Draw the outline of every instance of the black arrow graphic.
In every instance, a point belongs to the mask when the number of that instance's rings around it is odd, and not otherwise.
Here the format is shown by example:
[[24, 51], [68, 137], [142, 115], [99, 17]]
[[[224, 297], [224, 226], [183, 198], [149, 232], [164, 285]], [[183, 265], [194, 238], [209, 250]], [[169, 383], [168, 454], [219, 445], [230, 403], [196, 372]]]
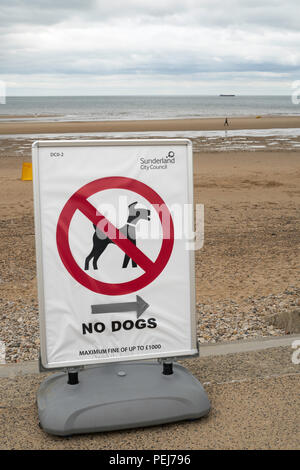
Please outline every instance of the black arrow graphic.
[[149, 304], [144, 301], [141, 297], [137, 295], [136, 298], [136, 302], [111, 303], [107, 304], [93, 305], [91, 307], [91, 314], [96, 314], [115, 313], [120, 312], [137, 311], [137, 317], [138, 319], [149, 306]]

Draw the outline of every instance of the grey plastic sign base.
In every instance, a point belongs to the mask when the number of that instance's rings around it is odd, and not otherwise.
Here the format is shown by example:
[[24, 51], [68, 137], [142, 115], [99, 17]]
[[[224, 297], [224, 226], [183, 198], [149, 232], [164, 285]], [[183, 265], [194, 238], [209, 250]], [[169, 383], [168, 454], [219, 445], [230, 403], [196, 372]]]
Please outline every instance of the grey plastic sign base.
[[162, 365], [157, 362], [132, 362], [130, 363], [112, 363], [86, 369], [79, 373], [79, 383], [75, 385], [67, 384], [67, 373], [54, 374], [43, 381], [37, 395], [37, 402], [40, 425], [44, 431], [51, 434], [65, 436], [76, 434], [117, 430], [163, 424], [183, 420], [193, 420], [206, 415], [210, 409], [210, 402], [200, 382], [181, 365], [173, 363], [173, 375], [162, 375]]

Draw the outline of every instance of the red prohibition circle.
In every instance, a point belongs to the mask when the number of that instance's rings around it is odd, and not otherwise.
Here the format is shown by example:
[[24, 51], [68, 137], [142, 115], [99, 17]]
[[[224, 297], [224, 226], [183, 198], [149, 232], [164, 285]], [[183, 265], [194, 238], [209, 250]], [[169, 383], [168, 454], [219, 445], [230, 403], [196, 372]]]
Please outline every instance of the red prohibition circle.
[[[75, 280], [88, 289], [99, 294], [110, 295], [125, 295], [140, 290], [152, 282], [158, 277], [165, 267], [172, 253], [174, 242], [174, 227], [171, 214], [161, 197], [151, 188], [145, 184], [135, 179], [124, 177], [106, 177], [91, 182], [85, 185], [75, 192], [66, 203], [62, 210], [57, 223], [56, 238], [57, 246], [60, 257], [66, 269]], [[76, 210], [81, 210], [88, 218], [91, 214], [91, 207], [96, 213], [96, 209], [86, 200], [95, 193], [109, 189], [122, 189], [131, 191], [143, 197], [154, 207], [159, 216], [162, 227], [163, 237], [161, 248], [156, 260], [153, 262], [148, 259], [149, 263], [144, 273], [139, 277], [133, 280], [121, 283], [106, 283], [95, 279], [87, 274], [84, 270], [79, 267], [72, 254], [69, 242], [69, 230], [71, 221]], [[160, 206], [164, 208], [164, 214], [159, 210]], [[127, 244], [133, 245], [130, 241], [126, 239]]]

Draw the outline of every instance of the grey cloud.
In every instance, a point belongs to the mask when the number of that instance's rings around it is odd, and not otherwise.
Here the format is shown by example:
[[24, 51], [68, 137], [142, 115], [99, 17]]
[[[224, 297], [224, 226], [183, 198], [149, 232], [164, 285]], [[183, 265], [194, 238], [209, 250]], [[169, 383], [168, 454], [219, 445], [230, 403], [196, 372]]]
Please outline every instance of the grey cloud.
[[71, 20], [75, 18], [84, 22], [102, 22], [136, 18], [145, 23], [165, 21], [169, 23], [186, 25], [195, 24], [202, 26], [216, 26], [228, 28], [232, 27], [239, 28], [256, 26], [265, 28], [298, 29], [300, 8], [299, 0], [267, 0], [263, 2], [256, 0], [222, 0], [152, 0], [146, 2], [142, 0], [50, 0], [2, 0], [0, 10], [1, 26], [17, 24], [54, 24]]
[[64, 20], [72, 18], [72, 16], [83, 13], [86, 11], [91, 11], [96, 4], [96, 0], [15, 0], [1, 0], [0, 13], [0, 24], [4, 27], [16, 24], [45, 24], [45, 25], [58, 23]]
[[298, 0], [277, 1], [239, 0], [159, 0], [146, 1], [138, 0], [1, 0], [0, 13], [0, 74], [28, 77], [32, 74], [49, 76], [57, 74], [89, 76], [121, 76], [135, 77], [139, 74], [154, 78], [161, 75], [192, 80], [211, 74], [222, 78], [234, 74], [242, 78], [246, 74], [267, 72], [275, 74], [270, 80], [277, 81], [276, 74], [284, 74], [288, 77], [300, 76], [300, 33], [298, 28], [300, 9]]
[[115, 53], [110, 55], [89, 53], [78, 55], [75, 50], [66, 54], [62, 52], [61, 54], [51, 52], [46, 55], [42, 53], [38, 53], [33, 56], [29, 53], [22, 53], [14, 55], [13, 60], [2, 61], [2, 74], [16, 74], [20, 73], [24, 75], [35, 73], [43, 74], [70, 74], [99, 75], [124, 74], [129, 76], [141, 73], [153, 76], [159, 74], [174, 76], [184, 74], [190, 77], [195, 74], [213, 73], [218, 74], [233, 72], [263, 72], [284, 73], [288, 74], [300, 72], [300, 64], [284, 64], [266, 59], [262, 61], [255, 59], [250, 60], [239, 55], [227, 57], [216, 61], [208, 56], [199, 56], [195, 53], [175, 52], [171, 55], [167, 53], [154, 52], [142, 55], [129, 55], [125, 56], [121, 53]]
[[152, 18], [172, 17], [176, 13], [181, 13], [186, 11], [185, 3], [177, 0], [167, 0], [161, 1], [153, 0], [147, 3], [141, 0], [131, 0], [127, 1], [121, 0], [58, 0], [2, 0], [0, 10], [0, 19], [2, 26], [17, 24], [55, 24], [75, 18], [81, 19], [83, 22], [90, 21], [102, 22], [119, 18], [131, 18], [135, 17]]

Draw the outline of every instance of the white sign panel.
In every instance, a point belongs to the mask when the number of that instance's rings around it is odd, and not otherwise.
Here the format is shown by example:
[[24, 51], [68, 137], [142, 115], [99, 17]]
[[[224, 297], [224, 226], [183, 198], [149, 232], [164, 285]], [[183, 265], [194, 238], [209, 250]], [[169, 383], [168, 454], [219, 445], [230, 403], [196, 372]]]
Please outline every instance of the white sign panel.
[[81, 141], [52, 141], [36, 142], [33, 147], [34, 188], [42, 363], [47, 368], [62, 367], [107, 362], [195, 355], [197, 351], [195, 326], [194, 267], [193, 253], [189, 248], [193, 234], [192, 185], [192, 150], [190, 141], [184, 140], [148, 140]]

